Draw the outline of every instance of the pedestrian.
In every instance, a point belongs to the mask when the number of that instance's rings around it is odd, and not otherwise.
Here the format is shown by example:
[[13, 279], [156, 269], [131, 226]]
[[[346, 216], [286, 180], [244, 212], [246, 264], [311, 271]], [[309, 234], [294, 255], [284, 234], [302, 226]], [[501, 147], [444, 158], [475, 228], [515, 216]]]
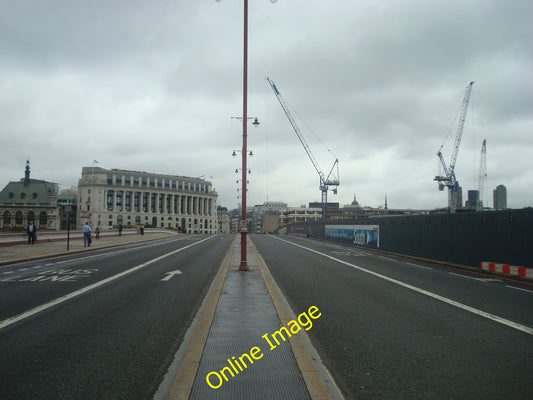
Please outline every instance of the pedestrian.
[[91, 244], [91, 229], [88, 222], [86, 222], [82, 229], [83, 234], [84, 246], [84, 247], [92, 245]]
[[31, 243], [33, 245], [36, 239], [36, 233], [37, 229], [33, 222], [34, 221], [30, 221], [28, 226], [27, 228], [28, 240], [28, 244], [30, 244]]
[[99, 239], [100, 235], [100, 227], [98, 224], [95, 231], [96, 239]]
[[144, 228], [145, 230], [144, 224], [141, 224], [140, 227], [140, 234], [143, 235], [144, 235]]
[[118, 227], [118, 235], [121, 236], [122, 236], [123, 225], [121, 224], [119, 224]]

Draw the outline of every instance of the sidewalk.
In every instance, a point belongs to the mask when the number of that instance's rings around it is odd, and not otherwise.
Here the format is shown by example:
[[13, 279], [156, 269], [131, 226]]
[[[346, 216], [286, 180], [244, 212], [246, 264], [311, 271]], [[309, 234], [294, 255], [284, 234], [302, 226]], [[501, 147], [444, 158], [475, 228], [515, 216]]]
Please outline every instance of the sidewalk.
[[238, 271], [240, 260], [240, 240], [237, 235], [208, 295], [205, 308], [199, 312], [202, 316], [191, 341], [182, 345], [186, 347], [186, 352], [169, 395], [168, 400], [224, 399], [239, 400], [289, 399], [294, 400], [333, 399], [319, 373], [316, 363], [321, 365], [318, 355], [312, 358], [302, 340], [303, 330], [283, 339], [276, 331], [283, 332], [287, 336], [286, 330], [281, 330], [281, 326], [289, 326], [292, 319], [279, 298], [281, 294], [252, 243], [248, 242], [248, 272]]
[[146, 230], [144, 235], [129, 232], [120, 236], [115, 232], [112, 236], [111, 234], [101, 235], [100, 239], [95, 239], [94, 233], [92, 236], [92, 243], [90, 247], [83, 247], [83, 237], [74, 233], [74, 237], [71, 235], [69, 242], [69, 249], [67, 252], [67, 233], [57, 234], [48, 238], [50, 240], [39, 240], [40, 236], [34, 245], [27, 245], [27, 237], [24, 244], [18, 244], [8, 245], [4, 244], [0, 246], [0, 265], [2, 265], [59, 255], [72, 254], [102, 248], [135, 243], [157, 239], [176, 236], [177, 232], [170, 230], [156, 229], [154, 230]]

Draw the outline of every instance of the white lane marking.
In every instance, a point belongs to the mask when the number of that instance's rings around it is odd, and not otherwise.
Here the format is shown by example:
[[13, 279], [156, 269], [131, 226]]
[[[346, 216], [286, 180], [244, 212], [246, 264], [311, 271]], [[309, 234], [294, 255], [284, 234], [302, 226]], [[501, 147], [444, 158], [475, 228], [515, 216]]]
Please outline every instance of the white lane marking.
[[433, 268], [425, 266], [423, 266], [421, 265], [408, 262], [406, 262], [406, 264], [420, 268], [431, 270], [433, 270]]
[[176, 271], [167, 272], [166, 274], [167, 276], [160, 280], [163, 281], [168, 281], [174, 276], [178, 274], [182, 274], [183, 273], [179, 270], [174, 270]]
[[459, 277], [474, 280], [484, 282], [501, 282], [501, 280], [492, 278], [477, 278], [451, 272], [448, 272], [448, 274], [454, 275]]
[[417, 287], [397, 280], [375, 272], [371, 271], [350, 263], [312, 249], [271, 235], [271, 237], [281, 241], [323, 256], [361, 271], [396, 284], [419, 293], [472, 313], [483, 317], [531, 335], [533, 335], [533, 328], [514, 322], [498, 316], [469, 306]]
[[451, 272], [448, 272], [448, 274], [456, 276], [463, 278], [479, 281], [486, 282], [486, 280], [485, 279], [477, 278], [472, 277], [464, 275]]
[[154, 263], [179, 252], [213, 238], [215, 236], [211, 236], [204, 239], [168, 253], [131, 268], [127, 270], [90, 285], [53, 300], [47, 303], [40, 305], [20, 314], [2, 321], [0, 321], [0, 330], [22, 320], [39, 313], [47, 309], [83, 294], [115, 280]]
[[523, 291], [529, 293], [529, 294], [533, 294], [533, 291], [531, 291], [529, 290], [516, 287], [515, 286], [505, 285], [506, 287], [514, 289]]

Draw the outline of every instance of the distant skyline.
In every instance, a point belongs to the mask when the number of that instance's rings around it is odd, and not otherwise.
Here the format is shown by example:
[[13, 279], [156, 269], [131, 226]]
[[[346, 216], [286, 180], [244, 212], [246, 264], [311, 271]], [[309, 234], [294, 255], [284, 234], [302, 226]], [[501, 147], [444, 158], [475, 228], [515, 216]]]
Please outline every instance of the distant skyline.
[[[418, 0], [349, 1], [333, 0], [254, 0], [249, 5], [249, 116], [257, 116], [261, 126], [249, 129], [250, 167], [248, 205], [280, 200], [295, 206], [320, 201], [319, 179], [265, 78], [270, 77], [298, 116], [301, 129], [323, 170], [327, 170], [338, 157], [341, 178], [337, 196], [329, 193], [328, 200], [350, 205], [355, 192], [361, 206], [382, 207], [386, 192], [389, 208], [433, 209], [446, 207], [448, 194], [437, 190], [437, 152], [444, 141], [443, 154], [448, 163], [465, 86], [475, 81], [455, 173], [464, 192], [477, 188], [480, 152], [483, 139], [487, 138], [487, 175], [483, 202], [492, 204], [492, 190], [502, 183], [507, 188], [509, 208], [533, 207], [533, 51], [532, 2], [528, 0], [440, 0], [429, 2]], [[195, 177], [205, 176], [219, 193], [219, 205], [237, 208], [239, 157], [232, 158], [232, 151], [241, 149], [242, 123], [234, 118], [242, 114], [242, 1], [108, 0], [5, 0], [0, 3], [0, 141], [3, 151], [0, 160], [0, 187], [23, 177], [26, 159], [31, 161], [32, 177], [56, 182], [67, 188], [77, 184], [83, 168], [97, 160], [102, 167]]]
[[[286, 203], [288, 207], [298, 207], [303, 206], [308, 207], [310, 203], [321, 203], [318, 201], [310, 200], [306, 202], [295, 204], [290, 204], [282, 199], [274, 200], [270, 199], [260, 203], [248, 204], [247, 208], [252, 208], [258, 205], [262, 205], [268, 202], [273, 203]], [[499, 185], [496, 187], [489, 190], [491, 197], [485, 199], [484, 207], [493, 207], [494, 203], [493, 192], [497, 192], [497, 189], [506, 190], [505, 185]], [[68, 187], [61, 184], [61, 182], [54, 182], [44, 178], [36, 178], [31, 175], [31, 160], [30, 162], [30, 178], [47, 181], [59, 185], [60, 190], [64, 190], [77, 189], [77, 184]], [[111, 168], [110, 170], [129, 172], [144, 172], [156, 175], [168, 175], [163, 173], [151, 171], [144, 171], [137, 169], [127, 170], [120, 168]], [[333, 198], [328, 198], [328, 203], [338, 203], [341, 208], [345, 206], [352, 205], [352, 202], [357, 199], [357, 194], [354, 192], [350, 202], [340, 203]], [[357, 200], [359, 206], [363, 207], [380, 208], [390, 208], [387, 205], [387, 195], [384, 193], [384, 203], [377, 206], [362, 204]], [[203, 179], [212, 183], [213, 182], [203, 176], [199, 177], [195, 177], [179, 175], [175, 175], [173, 176], [189, 178]], [[217, 202], [217, 206], [225, 207], [229, 210], [237, 209], [239, 207], [229, 207], [226, 205]], [[12, 179], [3, 186], [2, 189], [10, 182], [18, 182], [24, 180], [24, 175], [19, 179]], [[98, 162], [95, 162], [93, 166], [96, 168], [101, 168]], [[464, 200], [462, 206], [466, 206]], [[409, 207], [406, 209], [413, 209], [415, 208]], [[81, 170], [80, 172], [80, 179], [81, 177]]]

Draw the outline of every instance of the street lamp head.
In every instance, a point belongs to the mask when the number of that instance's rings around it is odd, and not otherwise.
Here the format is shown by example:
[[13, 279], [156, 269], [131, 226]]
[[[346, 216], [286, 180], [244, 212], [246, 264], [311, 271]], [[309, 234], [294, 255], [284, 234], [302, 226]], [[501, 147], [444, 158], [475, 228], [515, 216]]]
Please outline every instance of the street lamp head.
[[256, 127], [258, 127], [260, 124], [257, 118], [257, 116], [252, 124]]
[[232, 155], [234, 158], [236, 155], [236, 153], [234, 149]]
[[249, 154], [250, 158], [251, 157], [254, 155], [252, 151], [250, 151]]

